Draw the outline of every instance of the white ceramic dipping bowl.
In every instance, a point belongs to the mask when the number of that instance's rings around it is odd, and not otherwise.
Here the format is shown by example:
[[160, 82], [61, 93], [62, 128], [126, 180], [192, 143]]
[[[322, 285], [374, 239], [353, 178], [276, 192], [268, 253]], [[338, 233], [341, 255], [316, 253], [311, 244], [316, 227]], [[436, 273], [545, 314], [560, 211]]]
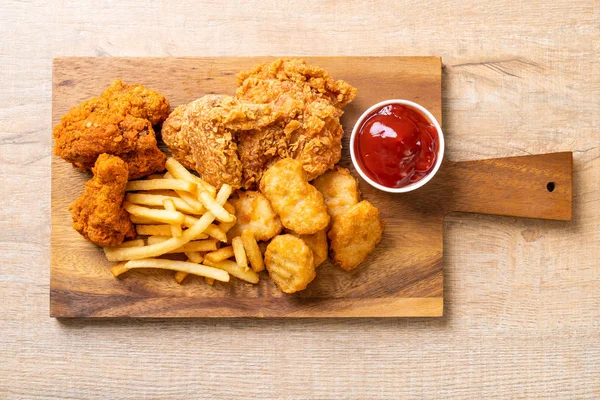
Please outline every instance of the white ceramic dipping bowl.
[[[350, 152], [352, 161], [355, 168], [363, 179], [372, 186], [380, 190], [392, 193], [406, 193], [417, 189], [423, 186], [432, 179], [439, 169], [443, 160], [445, 144], [442, 130], [436, 118], [426, 109], [420, 105], [411, 101], [399, 99], [393, 99], [380, 102], [372, 106], [363, 113], [357, 121], [352, 131], [350, 139]], [[437, 129], [439, 145], [436, 162], [431, 171], [419, 181], [415, 182], [399, 188], [387, 187], [380, 184], [372, 180], [362, 169], [357, 159], [358, 155], [355, 152], [355, 142], [359, 129], [366, 118], [374, 111], [380, 108], [392, 104], [402, 105], [416, 111], [425, 117]]]

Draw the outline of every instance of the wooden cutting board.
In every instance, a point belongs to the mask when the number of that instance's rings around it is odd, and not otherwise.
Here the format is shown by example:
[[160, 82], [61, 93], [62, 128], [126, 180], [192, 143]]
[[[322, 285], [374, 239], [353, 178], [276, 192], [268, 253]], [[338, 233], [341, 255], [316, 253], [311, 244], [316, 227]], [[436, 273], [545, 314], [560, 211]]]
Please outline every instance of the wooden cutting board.
[[[80, 173], [55, 155], [52, 160], [52, 217], [50, 314], [54, 317], [409, 317], [443, 316], [443, 219], [446, 214], [455, 211], [562, 220], [571, 220], [572, 188], [572, 153], [549, 154], [464, 162], [445, 161], [436, 177], [424, 187], [409, 194], [388, 194], [375, 190], [360, 179], [362, 195], [378, 207], [387, 224], [381, 244], [359, 268], [351, 272], [342, 271], [328, 261], [318, 268], [317, 277], [304, 292], [285, 296], [263, 272], [259, 286], [253, 286], [234, 279], [229, 284], [217, 283], [213, 288], [197, 277], [189, 277], [179, 286], [169, 271], [133, 271], [116, 280], [109, 271], [111, 266], [99, 248], [83, 239], [71, 226], [71, 218], [67, 208], [81, 193], [89, 174]], [[61, 58], [53, 61], [53, 125], [59, 122], [60, 116], [83, 100], [98, 95], [117, 77], [128, 83], [140, 83], [165, 95], [173, 108], [210, 93], [235, 94], [235, 73], [275, 58]], [[403, 98], [422, 104], [442, 123], [441, 59], [436, 57], [317, 57], [306, 60], [327, 69], [336, 79], [344, 79], [359, 89], [357, 99], [346, 108], [342, 121], [346, 134], [341, 164], [353, 170], [348, 151], [348, 136], [361, 112], [376, 102], [392, 98]]]

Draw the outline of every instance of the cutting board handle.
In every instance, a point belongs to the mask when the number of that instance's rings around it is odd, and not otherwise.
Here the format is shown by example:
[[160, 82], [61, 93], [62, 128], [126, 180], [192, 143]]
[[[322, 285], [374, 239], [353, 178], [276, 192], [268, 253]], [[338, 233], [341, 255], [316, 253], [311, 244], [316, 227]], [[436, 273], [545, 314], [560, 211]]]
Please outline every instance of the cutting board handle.
[[572, 217], [572, 152], [567, 152], [460, 162], [445, 161], [444, 172], [441, 178], [446, 178], [442, 184], [448, 192], [447, 212], [465, 212], [569, 221]]

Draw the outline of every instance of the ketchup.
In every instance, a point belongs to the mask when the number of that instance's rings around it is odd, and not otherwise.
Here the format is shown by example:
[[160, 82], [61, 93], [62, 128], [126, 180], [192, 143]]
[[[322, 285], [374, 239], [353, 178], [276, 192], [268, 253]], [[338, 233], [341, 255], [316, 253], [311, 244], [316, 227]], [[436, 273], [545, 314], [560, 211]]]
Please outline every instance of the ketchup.
[[397, 188], [419, 181], [432, 170], [436, 162], [439, 145], [439, 140], [436, 128], [427, 118], [416, 110], [400, 104], [390, 104], [375, 110], [364, 119], [358, 131], [354, 144], [354, 148], [359, 164], [368, 177], [386, 187]]

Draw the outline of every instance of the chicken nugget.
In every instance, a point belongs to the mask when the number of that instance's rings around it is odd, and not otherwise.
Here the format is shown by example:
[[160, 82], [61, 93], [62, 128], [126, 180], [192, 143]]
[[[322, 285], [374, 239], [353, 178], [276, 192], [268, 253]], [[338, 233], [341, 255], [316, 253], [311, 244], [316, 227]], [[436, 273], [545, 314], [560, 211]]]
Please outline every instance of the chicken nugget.
[[295, 159], [287, 158], [279, 161], [266, 171], [260, 183], [260, 191], [267, 197], [276, 213], [280, 216], [283, 226], [299, 234], [312, 234], [326, 228], [330, 219], [323, 197], [316, 188], [309, 184], [301, 163]]
[[280, 219], [273, 209], [269, 201], [261, 192], [251, 191], [243, 192], [238, 190], [238, 198], [231, 198], [230, 201], [235, 209], [236, 223], [227, 234], [229, 238], [240, 236], [244, 230], [249, 230], [257, 241], [265, 241], [270, 239], [281, 232], [283, 227]]
[[313, 252], [315, 267], [316, 267], [323, 263], [328, 257], [328, 242], [327, 237], [326, 230], [322, 230], [312, 235], [300, 235], [292, 232], [293, 235], [298, 237], [305, 241], [305, 242]]
[[333, 219], [346, 211], [352, 206], [358, 204], [360, 200], [360, 192], [358, 187], [358, 183], [355, 177], [351, 175], [348, 169], [336, 166], [315, 179], [310, 183], [323, 195], [330, 217]]
[[328, 234], [330, 241], [330, 247], [332, 258], [339, 266], [348, 271], [353, 269], [363, 262], [381, 240], [385, 224], [381, 219], [379, 211], [369, 202], [364, 200], [353, 206], [347, 211], [341, 214], [336, 217]]
[[93, 169], [94, 177], [86, 183], [84, 192], [69, 208], [72, 214], [73, 222], [73, 228], [88, 240], [101, 246], [115, 246], [121, 244], [125, 238], [134, 238], [136, 233], [128, 213], [123, 207], [125, 188], [128, 178], [128, 164], [119, 157], [106, 154], [102, 154], [98, 157]]
[[270, 243], [267, 248], [264, 261], [270, 276], [280, 289], [286, 293], [293, 293], [299, 291], [304, 290], [307, 286], [316, 276], [313, 253], [307, 244], [301, 239], [292, 235], [285, 234], [276, 236]]

